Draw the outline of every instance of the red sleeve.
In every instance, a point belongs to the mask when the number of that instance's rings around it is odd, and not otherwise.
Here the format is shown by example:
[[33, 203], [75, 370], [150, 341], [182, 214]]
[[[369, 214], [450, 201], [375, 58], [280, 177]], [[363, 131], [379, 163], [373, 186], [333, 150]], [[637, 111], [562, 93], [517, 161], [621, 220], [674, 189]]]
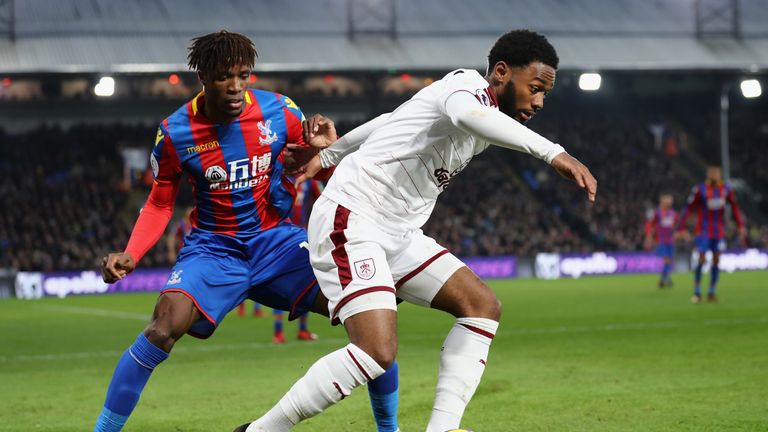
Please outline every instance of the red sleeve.
[[148, 198], [137, 220], [125, 251], [137, 264], [146, 253], [162, 236], [172, 216], [180, 179], [175, 179], [174, 181], [166, 182], [155, 181]]
[[739, 205], [738, 204], [733, 190], [729, 188], [729, 192], [727, 196], [727, 199], [731, 206], [733, 215], [739, 229], [744, 228], [744, 222]]
[[652, 233], [654, 224], [655, 224], [658, 216], [656, 212], [654, 212], [654, 216], [650, 219], [646, 221], [645, 228], [645, 235], [649, 237]]
[[685, 231], [686, 227], [685, 225], [688, 218], [694, 209], [700, 205], [701, 200], [698, 187], [694, 187], [691, 194], [688, 199], [688, 203], [684, 210], [679, 222], [678, 231]]
[[148, 198], [137, 220], [125, 250], [137, 264], [146, 253], [162, 236], [172, 216], [182, 170], [179, 158], [167, 132], [167, 120], [159, 127], [156, 140], [156, 144], [151, 156], [151, 164], [154, 177], [153, 185]]

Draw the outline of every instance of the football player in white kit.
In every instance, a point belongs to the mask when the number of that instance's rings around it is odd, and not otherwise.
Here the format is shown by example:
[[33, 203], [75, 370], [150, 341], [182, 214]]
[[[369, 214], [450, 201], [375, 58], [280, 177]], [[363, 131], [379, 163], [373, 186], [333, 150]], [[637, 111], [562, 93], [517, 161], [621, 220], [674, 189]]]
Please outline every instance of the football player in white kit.
[[[522, 125], [544, 106], [545, 95], [553, 88], [559, 57], [544, 36], [525, 30], [515, 30], [501, 36], [490, 51], [488, 72], [484, 77], [474, 70], [459, 69], [428, 86], [393, 111], [360, 126], [322, 151], [304, 167], [309, 178], [322, 168], [338, 164], [334, 174], [314, 208], [308, 225], [310, 259], [322, 290], [329, 301], [330, 319], [344, 324], [351, 343], [317, 361], [268, 414], [236, 430], [282, 432], [348, 396], [352, 389], [382, 374], [393, 362], [397, 349], [396, 322], [397, 298], [452, 314], [457, 318], [441, 349], [436, 397], [427, 431], [438, 432], [459, 428], [462, 415], [484, 372], [491, 341], [497, 330], [502, 307], [492, 290], [452, 254], [420, 230], [431, 214], [438, 196], [471, 159], [492, 144], [526, 153], [548, 162], [556, 171], [585, 189], [589, 200], [594, 202], [597, 183], [587, 168], [560, 147]], [[334, 127], [330, 121], [318, 115], [310, 120], [309, 133]]]

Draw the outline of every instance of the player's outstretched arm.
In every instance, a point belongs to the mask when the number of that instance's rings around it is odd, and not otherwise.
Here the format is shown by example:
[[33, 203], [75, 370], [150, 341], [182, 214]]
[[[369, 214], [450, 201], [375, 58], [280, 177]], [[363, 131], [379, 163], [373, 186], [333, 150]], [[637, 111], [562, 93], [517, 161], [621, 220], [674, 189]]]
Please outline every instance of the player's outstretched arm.
[[[327, 146], [305, 164], [293, 164], [287, 174], [298, 174], [296, 181], [297, 185], [316, 176], [322, 170], [331, 168], [337, 164], [347, 155], [352, 153], [358, 149], [371, 133], [384, 124], [391, 114], [385, 113], [356, 128]], [[320, 123], [324, 116], [316, 115], [303, 123], [305, 141], [309, 139], [317, 139], [318, 144], [325, 140], [309, 136], [316, 127], [318, 133], [324, 130]], [[300, 150], [298, 145], [288, 143], [286, 153], [291, 155], [292, 160], [298, 160], [300, 156], [294, 153]], [[335, 126], [332, 133], [335, 134]]]
[[124, 252], [117, 252], [111, 253], [102, 259], [102, 272], [103, 280], [108, 283], [113, 283], [121, 279], [134, 270], [137, 263], [150, 248], [160, 239], [172, 216], [179, 183], [176, 179], [172, 181], [155, 181], [149, 195], [148, 199], [137, 220], [128, 243]]
[[544, 137], [529, 129], [514, 119], [496, 109], [483, 105], [477, 101], [473, 94], [465, 91], [458, 91], [449, 96], [445, 103], [444, 112], [456, 127], [476, 137], [495, 145], [530, 154], [551, 164], [555, 156], [565, 151], [563, 147], [550, 141]]
[[567, 153], [564, 152], [559, 154], [552, 160], [551, 164], [554, 169], [565, 178], [575, 181], [580, 187], [586, 191], [589, 201], [594, 202], [596, 197], [597, 189], [597, 181], [587, 167]]
[[340, 138], [330, 146], [324, 149], [319, 153], [323, 168], [328, 168], [337, 164], [346, 156], [352, 153], [358, 149], [374, 131], [386, 123], [391, 113], [385, 113], [359, 126]]

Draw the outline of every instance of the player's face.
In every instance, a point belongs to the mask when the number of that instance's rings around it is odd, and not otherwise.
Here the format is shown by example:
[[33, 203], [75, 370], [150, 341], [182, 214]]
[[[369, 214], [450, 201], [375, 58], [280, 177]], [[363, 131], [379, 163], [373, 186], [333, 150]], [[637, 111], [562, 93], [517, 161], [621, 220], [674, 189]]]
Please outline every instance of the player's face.
[[237, 118], [242, 112], [245, 106], [244, 95], [249, 82], [250, 68], [243, 65], [236, 65], [229, 69], [207, 74], [202, 77], [205, 88], [206, 103], [208, 104], [214, 116], [220, 116], [232, 119]]
[[525, 123], [544, 107], [544, 100], [546, 95], [554, 86], [557, 71], [552, 67], [536, 60], [524, 67], [508, 67], [503, 62], [498, 63], [507, 69], [501, 74], [497, 63], [496, 76], [503, 85], [502, 90], [497, 94], [500, 110], [521, 123]]
[[673, 197], [670, 195], [662, 195], [660, 198], [660, 206], [663, 208], [671, 208], [673, 203]]
[[707, 168], [707, 179], [712, 182], [718, 182], [722, 181], [722, 175], [720, 167], [712, 166]]

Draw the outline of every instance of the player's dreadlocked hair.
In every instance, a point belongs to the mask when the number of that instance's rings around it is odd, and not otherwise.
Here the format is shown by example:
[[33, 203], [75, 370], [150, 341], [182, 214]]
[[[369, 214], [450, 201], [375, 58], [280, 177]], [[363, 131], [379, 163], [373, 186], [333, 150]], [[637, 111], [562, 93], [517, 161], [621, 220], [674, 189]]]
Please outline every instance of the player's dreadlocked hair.
[[206, 72], [213, 73], [224, 70], [228, 70], [237, 65], [243, 65], [253, 68], [257, 54], [254, 44], [250, 39], [243, 35], [222, 30], [192, 39], [192, 44], [188, 51], [188, 65], [190, 69], [199, 72]]
[[544, 36], [532, 31], [526, 30], [513, 30], [501, 36], [492, 47], [488, 56], [489, 64], [489, 69], [501, 60], [511, 67], [520, 67], [525, 66], [535, 61], [539, 61], [556, 69], [559, 63], [559, 59], [554, 48]]

